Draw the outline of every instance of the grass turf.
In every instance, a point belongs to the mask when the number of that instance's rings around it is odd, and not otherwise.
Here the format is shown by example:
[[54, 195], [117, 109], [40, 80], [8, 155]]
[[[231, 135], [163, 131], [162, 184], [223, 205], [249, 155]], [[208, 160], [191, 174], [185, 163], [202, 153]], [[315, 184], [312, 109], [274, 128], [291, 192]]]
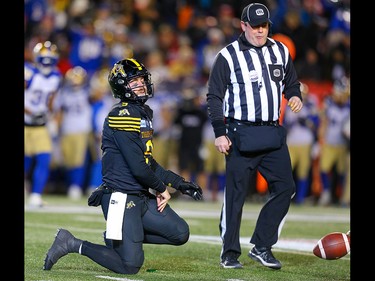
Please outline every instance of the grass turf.
[[[303, 251], [274, 248], [273, 253], [281, 262], [283, 266], [281, 270], [273, 270], [265, 267], [247, 257], [247, 253], [253, 245], [247, 243], [242, 245], [242, 254], [239, 259], [244, 265], [244, 269], [223, 269], [219, 266], [221, 246], [220, 242], [206, 242], [191, 240], [184, 245], [178, 247], [167, 245], [144, 245], [145, 257], [145, 262], [139, 273], [135, 275], [126, 275], [116, 274], [98, 265], [86, 257], [76, 254], [70, 254], [60, 259], [49, 272], [42, 269], [46, 252], [52, 244], [57, 228], [66, 228], [79, 238], [90, 242], [103, 244], [102, 234], [105, 229], [105, 224], [99, 207], [88, 207], [86, 199], [76, 202], [72, 202], [64, 196], [52, 195], [47, 195], [43, 197], [46, 202], [46, 207], [38, 210], [24, 210], [24, 280], [31, 281], [76, 281], [110, 280], [127, 281], [182, 281], [186, 280], [197, 281], [270, 281], [274, 280], [283, 281], [342, 281], [351, 280], [350, 254], [338, 260], [325, 260], [315, 257], [311, 251]], [[282, 231], [280, 239], [310, 239], [315, 242], [328, 233], [333, 232], [347, 232], [350, 228], [350, 210], [346, 208], [299, 206], [292, 205]], [[218, 225], [221, 203], [201, 202], [190, 200], [171, 199], [170, 204], [189, 223], [192, 237], [199, 235], [219, 237]], [[260, 209], [263, 204], [248, 202], [245, 203], [241, 229], [241, 238], [251, 236]]]

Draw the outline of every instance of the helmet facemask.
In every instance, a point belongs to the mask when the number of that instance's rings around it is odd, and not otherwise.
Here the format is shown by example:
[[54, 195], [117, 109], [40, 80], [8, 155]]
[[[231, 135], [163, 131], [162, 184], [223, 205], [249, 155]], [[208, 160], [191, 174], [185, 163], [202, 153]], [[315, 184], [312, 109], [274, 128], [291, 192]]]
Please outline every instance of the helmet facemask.
[[[126, 82], [125, 91], [125, 95], [124, 93], [125, 98], [131, 99], [145, 103], [148, 99], [149, 98], [153, 97], [153, 86], [151, 82], [151, 76], [152, 75], [148, 74], [146, 75], [134, 76], [125, 80]], [[144, 78], [144, 82], [140, 85], [135, 87], [131, 87], [129, 82], [133, 79], [138, 78], [138, 77], [142, 77]], [[145, 92], [144, 95], [142, 95], [136, 94], [136, 90], [140, 88], [145, 88]]]

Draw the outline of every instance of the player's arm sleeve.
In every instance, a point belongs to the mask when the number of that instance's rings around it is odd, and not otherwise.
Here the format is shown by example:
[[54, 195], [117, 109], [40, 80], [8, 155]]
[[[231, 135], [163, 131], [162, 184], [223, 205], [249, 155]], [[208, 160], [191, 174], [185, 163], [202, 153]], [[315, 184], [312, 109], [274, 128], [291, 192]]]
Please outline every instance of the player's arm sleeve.
[[160, 180], [149, 164], [147, 164], [144, 156], [143, 145], [139, 137], [140, 125], [140, 118], [128, 117], [118, 117], [117, 115], [115, 121], [109, 121], [116, 127], [113, 134], [115, 142], [118, 147], [132, 174], [137, 181], [145, 187], [153, 189], [161, 193], [165, 191], [166, 187], [161, 179]]
[[207, 101], [207, 107], [208, 115], [210, 119], [216, 138], [222, 136], [226, 134], [226, 130], [224, 118], [223, 107], [223, 101], [225, 93], [227, 86], [230, 82], [230, 69], [228, 64], [224, 57], [219, 53], [216, 58], [210, 73], [208, 84]]
[[152, 168], [160, 179], [162, 180], [164, 184], [170, 187], [176, 188], [177, 190], [180, 184], [184, 179], [184, 178], [177, 174], [169, 170], [165, 170], [160, 164], [159, 165], [155, 159], [152, 159], [151, 164]]

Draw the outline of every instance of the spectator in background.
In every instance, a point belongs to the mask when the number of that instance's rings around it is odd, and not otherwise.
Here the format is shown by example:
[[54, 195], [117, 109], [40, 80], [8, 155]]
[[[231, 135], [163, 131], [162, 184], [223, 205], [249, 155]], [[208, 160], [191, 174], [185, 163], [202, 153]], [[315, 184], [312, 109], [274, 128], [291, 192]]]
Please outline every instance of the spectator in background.
[[129, 41], [133, 48], [135, 55], [135, 57], [140, 58], [145, 58], [149, 52], [153, 51], [157, 45], [157, 40], [158, 40], [154, 25], [152, 21], [148, 19], [141, 19], [136, 29], [129, 33]]
[[240, 24], [240, 20], [236, 17], [234, 15], [234, 11], [233, 6], [229, 4], [221, 3], [217, 9], [217, 17], [216, 15], [217, 23], [217, 27], [223, 32], [225, 40], [224, 39], [225, 44], [229, 44], [230, 43], [234, 40], [236, 40], [240, 33], [241, 29]]
[[27, 184], [29, 177], [31, 180], [31, 188], [26, 187], [28, 193], [30, 192], [28, 203], [30, 207], [43, 207], [42, 194], [49, 178], [52, 147], [52, 140], [47, 125], [52, 115], [54, 99], [62, 83], [62, 76], [56, 66], [58, 61], [59, 55], [57, 46], [49, 41], [37, 43], [33, 50], [33, 63], [26, 62], [24, 68], [24, 82], [25, 86], [24, 97], [24, 163], [25, 179]]
[[112, 33], [112, 39], [107, 45], [107, 52], [106, 56], [107, 56], [106, 60], [108, 65], [112, 65], [119, 60], [124, 57], [133, 57], [134, 53], [134, 47], [131, 43], [129, 39], [128, 29], [125, 25], [118, 23], [120, 24], [116, 24]]
[[225, 39], [224, 34], [219, 28], [213, 27], [215, 28], [210, 28], [207, 33], [208, 40], [207, 42], [203, 47], [201, 51], [201, 56], [202, 60], [201, 65], [201, 75], [205, 78], [203, 78], [206, 82], [208, 79], [209, 73], [217, 54], [225, 45]]
[[200, 50], [207, 40], [207, 31], [208, 27], [206, 21], [206, 15], [195, 11], [195, 15], [191, 18], [191, 22], [187, 29], [186, 28], [185, 34], [190, 38], [192, 47], [195, 51]]
[[277, 29], [278, 33], [281, 33], [287, 36], [292, 40], [295, 45], [296, 52], [295, 59], [294, 59], [296, 63], [303, 58], [306, 48], [307, 50], [307, 45], [306, 34], [307, 30], [301, 21], [301, 16], [298, 10], [295, 9], [287, 11], [281, 24]]
[[26, 41], [31, 38], [30, 37], [34, 35], [33, 33], [38, 29], [39, 29], [41, 23], [44, 19], [47, 13], [48, 7], [48, 2], [45, 0], [29, 0], [24, 2], [25, 3], [24, 8], [24, 12], [25, 34], [25, 41]]
[[174, 26], [164, 23], [162, 23], [158, 26], [157, 31], [157, 45], [160, 51], [162, 52], [165, 59], [165, 64], [169, 65], [171, 61], [175, 59], [177, 55], [180, 46], [179, 45], [178, 35]]
[[320, 119], [321, 121], [318, 132], [319, 136], [319, 142], [321, 146], [320, 155], [320, 171], [323, 188], [319, 198], [318, 204], [325, 206], [335, 202], [337, 198], [341, 197], [345, 177], [347, 157], [347, 142], [343, 134], [343, 127], [350, 115], [350, 102], [349, 98], [350, 92], [350, 83], [348, 77], [343, 77], [342, 79], [335, 81], [332, 94], [326, 98], [323, 109], [320, 115]]
[[56, 98], [56, 108], [59, 130], [60, 142], [62, 157], [62, 163], [65, 173], [65, 179], [68, 187], [67, 192], [68, 197], [73, 200], [79, 200], [82, 196], [84, 192], [86, 171], [86, 159], [88, 151], [89, 136], [92, 129], [91, 119], [92, 115], [91, 106], [89, 102], [89, 92], [87, 72], [81, 66], [76, 66], [66, 72], [65, 76], [64, 83]]
[[322, 71], [321, 62], [319, 58], [319, 55], [316, 50], [312, 49], [313, 48], [308, 48], [305, 53], [305, 58], [296, 62], [296, 72], [298, 73], [301, 80], [322, 81], [323, 77]]
[[73, 66], [80, 66], [86, 70], [89, 78], [101, 67], [103, 63], [103, 59], [105, 52], [105, 44], [104, 39], [100, 36], [96, 34], [94, 23], [92, 18], [86, 17], [81, 19], [81, 23], [71, 27], [69, 36], [70, 36], [71, 43], [70, 58], [69, 56], [70, 61]]
[[195, 77], [199, 78], [198, 75], [196, 55], [193, 49], [192, 50], [190, 39], [186, 36], [179, 36], [179, 46], [177, 51], [175, 54], [174, 58], [170, 60], [168, 64], [170, 78], [183, 84], [185, 80], [189, 80]]

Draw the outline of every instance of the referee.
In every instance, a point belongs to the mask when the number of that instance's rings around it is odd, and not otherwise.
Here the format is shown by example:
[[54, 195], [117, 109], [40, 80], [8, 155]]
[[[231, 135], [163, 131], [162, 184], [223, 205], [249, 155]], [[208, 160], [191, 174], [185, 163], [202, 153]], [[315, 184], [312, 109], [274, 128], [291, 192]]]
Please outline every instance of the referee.
[[222, 268], [243, 268], [238, 259], [241, 254], [240, 239], [240, 227], [243, 206], [253, 178], [258, 170], [268, 183], [269, 197], [260, 212], [250, 243], [255, 246], [247, 253], [250, 258], [269, 268], [280, 269], [282, 264], [273, 255], [271, 249], [278, 239], [295, 190], [295, 184], [293, 180], [291, 162], [286, 141], [286, 130], [279, 123], [280, 113], [283, 95], [288, 101], [288, 105], [295, 114], [300, 111], [303, 106], [299, 83], [288, 48], [282, 43], [268, 37], [272, 23], [268, 7], [259, 3], [252, 3], [244, 8], [241, 17], [242, 32], [238, 39], [224, 47], [217, 55], [209, 77], [207, 98], [208, 112], [215, 135], [215, 145], [218, 151], [226, 155], [226, 183], [219, 227], [223, 243], [220, 258]]

